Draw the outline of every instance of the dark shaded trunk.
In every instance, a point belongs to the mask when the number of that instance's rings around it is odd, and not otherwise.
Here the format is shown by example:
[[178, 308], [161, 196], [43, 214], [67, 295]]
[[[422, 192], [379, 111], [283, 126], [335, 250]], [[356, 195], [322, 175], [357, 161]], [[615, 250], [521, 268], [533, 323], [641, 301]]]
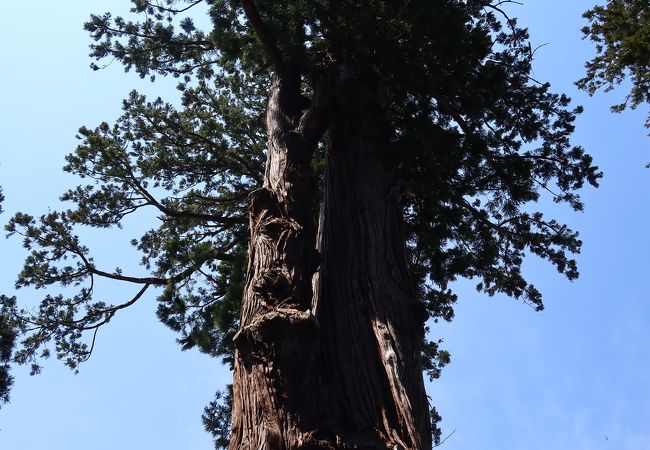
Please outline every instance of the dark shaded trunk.
[[325, 410], [330, 412], [331, 428], [348, 443], [344, 448], [391, 449], [431, 449], [431, 436], [427, 400], [423, 382], [420, 356], [423, 340], [424, 309], [414, 298], [407, 268], [397, 161], [390, 148], [391, 131], [384, 115], [380, 85], [372, 76], [362, 78], [348, 70], [341, 74], [350, 78], [342, 80], [337, 90], [336, 113], [329, 130], [328, 157], [320, 240], [322, 260], [315, 312], [321, 326], [322, 371], [324, 384], [330, 388]]
[[[337, 449], [380, 449], [423, 450], [431, 447], [427, 402], [422, 379], [420, 352], [423, 336], [423, 313], [412, 294], [406, 265], [397, 172], [390, 160], [389, 133], [381, 106], [378, 85], [374, 80], [344, 79], [345, 71], [340, 71], [335, 101], [336, 113], [330, 124], [328, 162], [320, 226], [318, 255], [311, 207], [314, 190], [310, 163], [316, 141], [303, 138], [302, 128], [289, 119], [281, 82], [272, 86], [267, 115], [269, 150], [264, 186], [250, 195], [250, 217], [251, 237], [248, 274], [243, 302], [240, 330], [234, 339], [236, 348], [233, 389], [233, 426], [230, 450]], [[312, 290], [312, 277], [320, 262], [321, 266]]]

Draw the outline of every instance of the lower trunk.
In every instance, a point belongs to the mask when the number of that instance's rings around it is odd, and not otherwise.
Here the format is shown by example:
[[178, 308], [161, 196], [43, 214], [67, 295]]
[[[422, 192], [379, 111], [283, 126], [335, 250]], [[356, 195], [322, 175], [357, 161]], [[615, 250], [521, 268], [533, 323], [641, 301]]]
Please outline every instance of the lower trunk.
[[331, 428], [347, 442], [339, 448], [396, 449], [420, 450], [431, 448], [431, 432], [420, 357], [423, 340], [423, 324], [426, 317], [423, 307], [415, 300], [407, 269], [399, 181], [395, 162], [391, 163], [389, 127], [384, 117], [378, 83], [371, 79], [350, 79], [342, 83], [337, 93], [337, 114], [330, 128], [322, 229], [320, 238], [322, 257], [319, 288], [316, 295], [315, 312], [321, 327], [322, 374], [325, 387], [329, 390], [324, 411]]

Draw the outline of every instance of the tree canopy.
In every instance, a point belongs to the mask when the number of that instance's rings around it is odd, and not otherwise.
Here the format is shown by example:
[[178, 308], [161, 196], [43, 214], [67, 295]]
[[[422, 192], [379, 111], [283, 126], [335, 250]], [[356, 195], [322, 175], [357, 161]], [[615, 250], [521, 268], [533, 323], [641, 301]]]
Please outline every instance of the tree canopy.
[[[66, 157], [65, 170], [87, 181], [61, 195], [72, 207], [38, 216], [17, 213], [5, 227], [9, 234], [22, 236], [28, 255], [15, 286], [44, 289], [47, 294], [34, 312], [3, 296], [1, 361], [32, 364], [37, 373], [39, 358], [54, 354], [75, 370], [93, 352], [95, 332], [121, 311], [141, 299], [150, 288], [157, 287], [158, 319], [178, 333], [182, 349], [196, 348], [231, 364], [245, 280], [248, 237], [247, 198], [264, 182], [267, 129], [264, 119], [273, 78], [280, 75], [294, 82], [302, 105], [295, 117], [304, 118], [317, 109], [323, 85], [336, 90], [335, 77], [365, 77], [380, 86], [390, 148], [386, 160], [401, 181], [395, 190], [404, 216], [407, 260], [417, 297], [432, 320], [451, 320], [456, 297], [449, 285], [458, 278], [476, 279], [477, 289], [491, 295], [501, 292], [543, 309], [542, 294], [524, 278], [521, 268], [526, 255], [538, 255], [571, 280], [579, 275], [571, 254], [580, 251], [579, 234], [537, 210], [537, 201], [546, 197], [580, 211], [583, 206], [577, 191], [586, 183], [596, 187], [600, 174], [585, 151], [569, 142], [579, 108], [532, 76], [533, 55], [526, 30], [502, 10], [502, 4], [479, 0], [374, 0], [361, 5], [356, 2], [215, 0], [153, 2], [132, 0], [132, 19], [109, 14], [93, 15], [85, 27], [92, 37], [91, 54], [96, 69], [113, 58], [143, 77], [174, 76], [183, 97], [180, 105], [132, 92], [123, 102], [123, 115], [114, 123], [80, 128], [78, 149]], [[127, 217], [148, 210], [156, 211], [159, 223], [131, 243], [140, 253], [146, 277], [97, 267], [88, 248], [78, 236], [77, 227], [119, 228]], [[104, 279], [139, 285], [131, 299], [105, 301], [94, 297], [95, 284]], [[322, 184], [330, 116], [326, 115], [313, 134], [315, 152], [309, 163]], [[432, 340], [423, 348], [424, 368], [433, 379], [450, 357]], [[208, 416], [207, 421], [223, 444], [224, 423]], [[208, 14], [210, 26], [200, 30], [194, 14]], [[314, 225], [322, 192], [313, 190]], [[228, 415], [229, 410], [214, 403], [210, 411]], [[53, 286], [66, 288], [54, 294]]]
[[[631, 84], [630, 90], [624, 101], [611, 107], [613, 112], [620, 112], [629, 107], [634, 108], [643, 103], [650, 104], [650, 4], [645, 0], [609, 0], [606, 5], [595, 7], [585, 12], [584, 16], [590, 23], [582, 29], [584, 37], [595, 43], [597, 55], [586, 64], [587, 74], [576, 84], [591, 95], [602, 89], [607, 92], [628, 79]], [[646, 122], [646, 127], [650, 127], [650, 115]]]

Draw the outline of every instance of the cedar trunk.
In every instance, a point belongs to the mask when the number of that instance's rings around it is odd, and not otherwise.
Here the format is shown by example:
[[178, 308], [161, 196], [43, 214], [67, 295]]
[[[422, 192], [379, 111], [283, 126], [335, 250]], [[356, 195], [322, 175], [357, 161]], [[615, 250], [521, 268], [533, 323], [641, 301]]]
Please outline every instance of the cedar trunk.
[[251, 237], [247, 283], [242, 306], [241, 327], [236, 339], [231, 450], [336, 449], [379, 449], [422, 450], [431, 448], [431, 434], [420, 356], [423, 339], [423, 310], [413, 296], [407, 268], [396, 158], [391, 154], [389, 129], [381, 99], [380, 85], [374, 77], [360, 77], [344, 66], [338, 70], [331, 100], [334, 113], [329, 123], [327, 164], [318, 233], [315, 237], [311, 208], [314, 188], [309, 164], [314, 148], [287, 124], [279, 97], [281, 82], [273, 85], [267, 113], [269, 148], [265, 185], [250, 198]]
[[298, 132], [294, 123], [299, 99], [299, 84], [280, 78], [271, 86], [266, 117], [268, 138], [267, 161], [264, 185], [249, 195], [250, 238], [248, 267], [239, 330], [234, 339], [235, 349], [233, 389], [233, 418], [230, 450], [274, 450], [305, 448], [301, 443], [310, 441], [309, 434], [303, 431], [314, 428], [308, 424], [313, 374], [312, 365], [318, 325], [310, 310], [312, 296], [311, 279], [317, 264], [312, 208], [313, 178], [310, 163], [315, 145]]

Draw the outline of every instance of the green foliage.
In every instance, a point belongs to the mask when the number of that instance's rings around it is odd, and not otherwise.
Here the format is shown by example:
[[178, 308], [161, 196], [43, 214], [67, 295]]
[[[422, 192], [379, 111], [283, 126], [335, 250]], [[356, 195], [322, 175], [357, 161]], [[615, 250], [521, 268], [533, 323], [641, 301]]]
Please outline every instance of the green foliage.
[[429, 413], [431, 421], [432, 436], [432, 440], [435, 446], [441, 445], [441, 440], [442, 432], [439, 425], [442, 420], [442, 418], [435, 407], [431, 405]]
[[209, 403], [205, 408], [202, 416], [202, 420], [205, 428], [215, 438], [215, 449], [227, 449], [229, 444], [229, 438], [230, 433], [232, 409], [232, 385], [228, 385], [226, 391], [216, 391], [214, 400]]
[[209, 280], [214, 284], [212, 289], [201, 286], [185, 295], [180, 295], [175, 285], [168, 285], [160, 297], [157, 314], [162, 322], [182, 335], [178, 340], [183, 350], [196, 347], [203, 352], [220, 358], [232, 367], [234, 349], [232, 340], [239, 327], [240, 302], [243, 296], [243, 289], [247, 262], [246, 247], [240, 243], [232, 251], [232, 260], [218, 264]]
[[[586, 76], [578, 81], [577, 85], [592, 95], [601, 88], [609, 92], [617, 85], [629, 79], [632, 85], [629, 93], [623, 102], [612, 107], [612, 111], [620, 112], [629, 107], [634, 108], [643, 103], [650, 103], [650, 3], [646, 0], [609, 0], [605, 6], [596, 6], [583, 14], [590, 24], [582, 29], [584, 36], [596, 44], [597, 55], [585, 65], [587, 70]], [[646, 127], [650, 127], [650, 115], [646, 122]]]
[[577, 276], [575, 262], [567, 257], [567, 252], [578, 252], [580, 244], [576, 233], [537, 212], [530, 213], [522, 206], [548, 193], [555, 202], [567, 202], [573, 209], [579, 210], [583, 207], [576, 192], [586, 182], [595, 186], [600, 175], [582, 148], [569, 146], [569, 138], [578, 109], [568, 109], [569, 100], [566, 96], [549, 93], [549, 84], [538, 84], [531, 79], [531, 56], [525, 30], [517, 28], [513, 19], [505, 29], [493, 14], [471, 8], [478, 2], [469, 2], [464, 8], [451, 8], [448, 16], [422, 4], [410, 11], [414, 24], [408, 41], [397, 38], [398, 48], [388, 53], [396, 70], [391, 72], [395, 84], [392, 113], [396, 135], [394, 144], [401, 157], [402, 175], [413, 194], [405, 204], [413, 271], [430, 282], [421, 284], [431, 314], [449, 319], [454, 313], [448, 306], [456, 300], [447, 285], [458, 277], [481, 278], [477, 288], [491, 295], [500, 292], [525, 300], [539, 309], [543, 307], [540, 293], [523, 278], [520, 270], [524, 255], [528, 252], [549, 260], [571, 280]]
[[449, 352], [439, 348], [439, 344], [443, 342], [440, 339], [438, 342], [428, 341], [424, 347], [422, 354], [423, 358], [422, 365], [425, 372], [431, 381], [440, 377], [442, 370], [442, 368], [451, 362], [451, 356]]
[[[16, 285], [49, 289], [55, 285], [66, 286], [66, 294], [46, 296], [35, 314], [12, 306], [9, 318], [21, 326], [21, 345], [13, 360], [23, 364], [48, 355], [47, 344], [53, 340], [58, 357], [74, 368], [92, 353], [94, 333], [118, 312], [138, 300], [150, 286], [160, 287], [158, 318], [178, 333], [181, 348], [194, 348], [232, 363], [232, 338], [236, 330], [247, 262], [247, 195], [263, 182], [265, 135], [262, 123], [268, 87], [275, 72], [290, 72], [300, 80], [302, 94], [310, 98], [327, 66], [356, 67], [382, 81], [385, 110], [391, 123], [391, 157], [403, 180], [407, 254], [419, 297], [433, 320], [452, 320], [456, 298], [449, 284], [459, 278], [477, 279], [477, 288], [488, 294], [504, 293], [543, 309], [541, 293], [522, 276], [521, 265], [530, 253], [547, 260], [570, 280], [579, 275], [571, 254], [580, 251], [578, 233], [536, 211], [535, 202], [545, 197], [580, 211], [583, 207], [577, 192], [585, 183], [596, 186], [600, 174], [584, 150], [569, 142], [578, 108], [570, 108], [570, 99], [531, 79], [532, 57], [526, 31], [485, 0], [372, 0], [365, 3], [305, 1], [167, 0], [156, 4], [134, 0], [132, 10], [141, 20], [132, 22], [109, 14], [92, 16], [86, 27], [93, 39], [91, 55], [97, 62], [114, 59], [143, 77], [161, 75], [180, 77], [181, 106], [131, 92], [116, 123], [80, 128], [78, 149], [67, 157], [65, 170], [89, 181], [64, 193], [62, 199], [74, 205], [68, 211], [52, 212], [37, 219], [21, 212], [7, 224], [8, 233], [22, 235], [29, 254]], [[98, 268], [74, 230], [84, 226], [99, 228], [121, 227], [128, 216], [150, 210], [159, 217], [156, 226], [132, 242], [149, 276], [136, 277]], [[103, 278], [142, 286], [132, 299], [115, 304], [94, 299], [95, 280]], [[203, 420], [219, 439], [225, 439], [227, 403], [212, 403]], [[450, 356], [433, 342], [424, 349], [424, 367], [436, 379]], [[203, 3], [212, 29], [199, 30], [192, 15]], [[241, 4], [255, 5], [257, 24], [252, 22]], [[322, 172], [324, 152], [318, 151], [311, 165]]]
[[16, 324], [11, 313], [16, 304], [16, 298], [0, 295], [0, 405], [9, 401], [9, 395], [10, 389], [13, 383], [13, 378], [10, 374], [10, 362], [11, 362], [18, 331]]
[[[10, 374], [10, 362], [11, 362], [17, 334], [16, 325], [14, 322], [11, 311], [15, 306], [16, 300], [14, 296], [10, 298], [0, 294], [0, 405], [9, 401], [9, 397], [10, 389], [13, 383], [13, 378]], [[5, 199], [0, 186], [0, 213], [3, 213], [2, 203]]]

